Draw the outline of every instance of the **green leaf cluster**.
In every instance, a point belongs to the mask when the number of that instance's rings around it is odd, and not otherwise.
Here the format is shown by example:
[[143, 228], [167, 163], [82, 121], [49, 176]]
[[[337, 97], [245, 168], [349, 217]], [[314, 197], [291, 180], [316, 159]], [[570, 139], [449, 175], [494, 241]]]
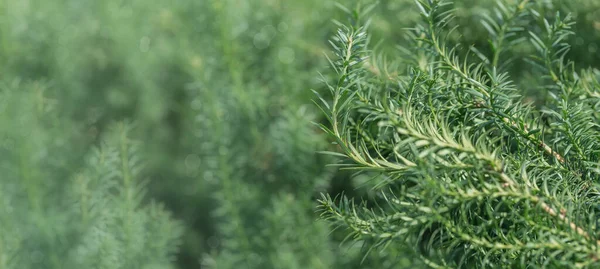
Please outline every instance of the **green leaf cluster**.
[[138, 153], [140, 145], [130, 136], [131, 123], [115, 123], [97, 147], [86, 149], [77, 136], [65, 136], [65, 129], [75, 133], [81, 131], [78, 126], [62, 119], [56, 113], [56, 105], [47, 86], [39, 83], [32, 84], [14, 82], [3, 84], [0, 93], [2, 99], [0, 123], [6, 130], [2, 135], [0, 166], [3, 173], [0, 188], [2, 199], [0, 206], [0, 268], [172, 268], [172, 261], [179, 245], [182, 228], [161, 205], [154, 203], [142, 203], [146, 198], [143, 178], [144, 162]]
[[[324, 194], [320, 207], [323, 217], [346, 229], [353, 240], [365, 241], [370, 248], [387, 251], [409, 247], [413, 249], [415, 259], [430, 267], [469, 268], [592, 268], [598, 265], [598, 164], [600, 156], [600, 122], [596, 110], [599, 105], [597, 75], [593, 69], [578, 70], [567, 56], [570, 47], [567, 41], [573, 33], [572, 17], [557, 13], [548, 18], [539, 10], [539, 6], [529, 1], [498, 1], [493, 16], [485, 16], [481, 24], [488, 30], [489, 48], [485, 51], [453, 45], [452, 36], [461, 30], [460, 24], [452, 27], [455, 11], [449, 2], [436, 0], [420, 0], [416, 2], [423, 22], [411, 30], [403, 61], [412, 63], [404, 72], [396, 74], [382, 73], [387, 67], [367, 50], [369, 40], [366, 28], [357, 24], [342, 27], [331, 42], [335, 56], [330, 62], [336, 78], [328, 84], [331, 102], [321, 98], [320, 106], [329, 121], [320, 127], [332, 137], [343, 158], [339, 166], [357, 173], [375, 175], [367, 184], [377, 191], [376, 198], [359, 204], [344, 196], [336, 199]], [[534, 49], [535, 54], [525, 60], [530, 67], [543, 75], [536, 85], [540, 92], [548, 95], [548, 100], [539, 106], [524, 99], [525, 91], [515, 84], [507, 71], [513, 63], [509, 52], [522, 42]]]

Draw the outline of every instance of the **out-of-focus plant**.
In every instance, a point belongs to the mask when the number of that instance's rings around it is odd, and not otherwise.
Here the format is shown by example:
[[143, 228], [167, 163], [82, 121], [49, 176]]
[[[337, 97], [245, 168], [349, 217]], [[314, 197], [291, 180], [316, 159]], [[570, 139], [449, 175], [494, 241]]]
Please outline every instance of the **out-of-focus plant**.
[[75, 134], [81, 131], [81, 127], [63, 119], [55, 112], [59, 104], [43, 83], [32, 84], [9, 82], [3, 84], [0, 93], [1, 102], [0, 125], [3, 126], [0, 164], [3, 175], [0, 185], [1, 200], [0, 207], [0, 267], [5, 268], [173, 268], [173, 256], [177, 250], [182, 227], [158, 204], [143, 205], [145, 189], [143, 179], [143, 162], [137, 153], [139, 146], [129, 135], [130, 125], [124, 123], [116, 124], [100, 145], [87, 152]]

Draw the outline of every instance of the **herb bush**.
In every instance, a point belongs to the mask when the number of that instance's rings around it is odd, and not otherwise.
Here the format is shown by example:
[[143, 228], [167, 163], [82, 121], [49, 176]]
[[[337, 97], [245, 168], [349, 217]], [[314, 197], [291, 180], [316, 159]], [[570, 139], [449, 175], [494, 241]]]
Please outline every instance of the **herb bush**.
[[[348, 16], [332, 1], [239, 0], [171, 1], [147, 0], [0, 0], [0, 173], [0, 268], [385, 268], [426, 267], [426, 263], [415, 259], [414, 247], [395, 244], [369, 252], [372, 239], [344, 240], [348, 234], [342, 229], [332, 229], [315, 212], [320, 192], [364, 200], [370, 208], [383, 203], [379, 188], [370, 188], [372, 173], [352, 174], [323, 166], [335, 158], [316, 152], [337, 149], [327, 145], [328, 137], [310, 122], [327, 122], [311, 101], [313, 88], [326, 99], [328, 90], [315, 75], [321, 73], [329, 80], [336, 76], [327, 71], [328, 39], [337, 26], [329, 21]], [[411, 27], [420, 20], [419, 10], [412, 0], [382, 0], [376, 5], [361, 9], [361, 15], [370, 10], [369, 36], [378, 43], [372, 46], [379, 53], [366, 62], [360, 82], [393, 87], [417, 60], [427, 66], [438, 59], [423, 46], [413, 59], [397, 46], [413, 48], [412, 39], [405, 40], [403, 27]], [[577, 24], [570, 26], [580, 34], [567, 36], [565, 40], [574, 46], [565, 57], [576, 62], [575, 68], [596, 66], [598, 1], [581, 0], [573, 1], [538, 1], [529, 4], [516, 22], [543, 37], [543, 17], [553, 22], [556, 11], [571, 15]], [[530, 42], [519, 42], [501, 52], [498, 73], [508, 72], [527, 102], [533, 101], [532, 111], [553, 99], [539, 92], [548, 90], [545, 68], [530, 68], [526, 57], [537, 50]], [[492, 55], [482, 17], [495, 15], [492, 5], [497, 0], [459, 0], [454, 4], [456, 17], [447, 27], [461, 26], [443, 41], [449, 47], [474, 45], [480, 55]], [[546, 142], [551, 147], [572, 160], [564, 141]], [[468, 63], [480, 61], [473, 51], [457, 49], [457, 57], [471, 53]], [[544, 128], [544, 139], [556, 139], [554, 129]], [[344, 1], [342, 5], [353, 7], [358, 1]], [[543, 123], [556, 116], [545, 113]], [[513, 151], [523, 146], [515, 141]], [[592, 78], [591, 72], [578, 76]], [[578, 227], [587, 227], [575, 218]], [[534, 8], [538, 15], [528, 13]]]
[[[329, 152], [348, 159], [338, 165], [358, 173], [374, 175], [366, 184], [376, 190], [376, 197], [360, 204], [344, 196], [335, 199], [328, 195], [322, 196], [320, 208], [323, 217], [346, 229], [350, 238], [362, 241], [368, 248], [386, 252], [401, 248], [411, 248], [415, 260], [429, 267], [470, 268], [593, 268], [598, 266], [598, 168], [600, 153], [600, 122], [597, 73], [592, 69], [579, 70], [568, 57], [570, 47], [567, 42], [572, 34], [573, 18], [569, 15], [539, 12], [542, 4], [526, 1], [498, 1], [494, 11], [482, 21], [488, 32], [488, 50], [452, 45], [452, 40], [461, 30], [460, 24], [454, 27], [454, 10], [449, 2], [436, 0], [417, 0], [423, 22], [410, 31], [403, 61], [413, 63], [395, 73], [384, 72], [389, 64], [370, 56], [366, 23], [356, 11], [351, 25], [342, 25], [332, 42], [334, 53], [330, 61], [335, 77], [328, 80], [329, 95], [318, 102], [329, 121], [320, 127], [334, 139], [338, 152]], [[507, 71], [512, 68], [514, 53], [510, 52], [521, 45], [535, 52], [525, 60], [536, 74], [542, 74], [536, 85], [537, 94], [549, 95], [542, 104], [527, 102], [524, 96], [527, 92], [515, 85]]]
[[182, 228], [180, 223], [172, 218], [170, 213], [156, 203], [142, 204], [144, 197], [144, 162], [139, 153], [141, 144], [130, 135], [132, 126], [125, 122], [115, 123], [96, 146], [85, 149], [75, 134], [82, 132], [81, 127], [64, 120], [57, 115], [57, 101], [48, 97], [48, 86], [40, 83], [27, 84], [16, 82], [2, 84], [0, 94], [2, 100], [0, 122], [5, 129], [3, 133], [0, 165], [3, 175], [0, 185], [1, 202], [0, 211], [0, 268], [173, 268], [172, 261], [180, 243]]

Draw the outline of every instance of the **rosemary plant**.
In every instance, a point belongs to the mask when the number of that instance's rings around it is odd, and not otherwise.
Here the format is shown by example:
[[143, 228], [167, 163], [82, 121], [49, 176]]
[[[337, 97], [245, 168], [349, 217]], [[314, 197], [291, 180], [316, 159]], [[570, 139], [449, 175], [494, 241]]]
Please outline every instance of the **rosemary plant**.
[[61, 117], [56, 108], [61, 104], [51, 96], [52, 89], [42, 83], [21, 83], [15, 81], [0, 83], [0, 124], [5, 128], [2, 133], [0, 168], [3, 174], [0, 186], [0, 268], [161, 268], [174, 268], [172, 262], [179, 245], [182, 228], [163, 207], [155, 203], [147, 205], [143, 202], [146, 190], [142, 177], [144, 169], [139, 152], [140, 144], [131, 137], [131, 124], [120, 123], [112, 125], [111, 130], [104, 135], [101, 144], [86, 151], [84, 138], [78, 136], [81, 127]]
[[[320, 127], [335, 140], [337, 151], [328, 153], [345, 158], [338, 166], [358, 173], [375, 174], [369, 184], [379, 195], [369, 202], [356, 203], [346, 196], [335, 198], [323, 194], [320, 204], [321, 216], [348, 230], [348, 238], [362, 242], [370, 249], [385, 251], [409, 247], [421, 262], [432, 268], [585, 268], [600, 266], [598, 223], [600, 140], [599, 116], [600, 96], [597, 74], [594, 70], [576, 71], [575, 65], [566, 56], [570, 48], [566, 41], [572, 34], [572, 18], [559, 13], [547, 18], [532, 1], [498, 1], [493, 13], [482, 22], [489, 34], [489, 48], [467, 50], [448, 41], [449, 36], [461, 31], [460, 26], [447, 29], [453, 22], [453, 10], [449, 2], [441, 0], [416, 0], [423, 22], [411, 30], [411, 45], [402, 61], [413, 62], [401, 73], [387, 72], [389, 64], [382, 64], [370, 57], [367, 26], [360, 12], [356, 12], [351, 24], [342, 26], [331, 42], [334, 55], [330, 60], [335, 78], [326, 80], [331, 97], [320, 97], [318, 103], [329, 122]], [[535, 48], [536, 54], [528, 58], [531, 68], [543, 72], [537, 95], [548, 95], [547, 102], [538, 106], [524, 100], [524, 89], [517, 87], [505, 70], [512, 64], [506, 52], [516, 45], [528, 42]]]

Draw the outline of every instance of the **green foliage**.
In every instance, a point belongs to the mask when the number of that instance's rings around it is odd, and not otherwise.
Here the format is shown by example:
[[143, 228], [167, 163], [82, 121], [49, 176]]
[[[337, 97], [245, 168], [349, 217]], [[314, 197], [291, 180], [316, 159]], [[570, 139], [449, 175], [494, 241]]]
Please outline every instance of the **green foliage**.
[[[304, 27], [312, 17], [295, 18], [290, 14], [299, 7], [293, 3], [278, 3], [273, 7], [279, 11], [272, 17], [259, 13], [274, 3], [248, 2], [246, 9], [214, 0], [211, 7], [216, 14], [236, 14], [216, 18], [213, 30], [221, 40], [217, 44], [228, 44], [214, 51], [211, 70], [223, 70], [225, 76], [217, 73], [200, 81], [192, 90], [195, 95], [191, 103], [198, 104], [198, 121], [192, 130], [202, 141], [210, 141], [199, 155], [203, 176], [216, 191], [213, 196], [218, 203], [212, 215], [218, 222], [218, 228], [212, 238], [213, 244], [211, 253], [203, 259], [203, 265], [210, 268], [332, 268], [336, 259], [329, 250], [328, 228], [323, 224], [313, 225], [315, 219], [313, 195], [318, 187], [323, 191], [330, 173], [322, 165], [325, 161], [315, 152], [324, 145], [324, 138], [310, 123], [316, 113], [307, 110], [307, 106], [297, 100], [307, 100], [310, 93], [303, 82], [314, 84], [306, 67], [319, 59], [318, 53], [311, 55], [311, 51], [319, 48], [307, 47], [306, 40], [291, 39], [305, 34]], [[231, 29], [247, 28], [252, 30], [241, 32], [233, 39]], [[223, 87], [232, 91], [217, 92], [213, 89]], [[223, 76], [219, 81], [215, 76]]]
[[[427, 26], [405, 39], [406, 29], [421, 20], [420, 9], [409, 0], [345, 1], [340, 5], [330, 1], [240, 0], [103, 0], [0, 0], [0, 153], [0, 257], [0, 268], [385, 268], [425, 267], [414, 247], [393, 244], [381, 251], [374, 247], [372, 238], [353, 238], [342, 229], [332, 230], [315, 212], [319, 192], [363, 199], [370, 210], [384, 205], [380, 190], [400, 187], [393, 174], [373, 179], [374, 173], [354, 174], [324, 166], [335, 158], [316, 152], [341, 150], [314, 124], [328, 121], [311, 102], [314, 90], [329, 102], [332, 98], [317, 77], [318, 73], [335, 88], [340, 77], [327, 71], [326, 55], [337, 63], [335, 54], [327, 52], [327, 40], [334, 31], [338, 20], [352, 14], [352, 7], [370, 15], [368, 34], [378, 55], [362, 60], [361, 51], [353, 51], [347, 66], [337, 65], [338, 72], [349, 72], [341, 85], [356, 81], [361, 90], [343, 91], [336, 107], [337, 123], [345, 132], [366, 124], [363, 135], [373, 136], [379, 127], [362, 119], [371, 106], [354, 107], [356, 98], [384, 109], [380, 96], [390, 89], [431, 86], [431, 90], [422, 91], [410, 102], [402, 100], [390, 107], [421, 102], [413, 113], [424, 118], [416, 123], [429, 123], [428, 115], [438, 113], [453, 135], [457, 123], [441, 116], [447, 114], [468, 116], [465, 127], [477, 120], [478, 128], [464, 131], [466, 137], [506, 135], [494, 145], [473, 142], [470, 151], [502, 144], [512, 152], [529, 150], [521, 155], [495, 155], [510, 176], [521, 177], [513, 168], [535, 150], [529, 144], [542, 141], [567, 159], [561, 173], [587, 168], [597, 158], [591, 146], [596, 139], [583, 124], [598, 119], [598, 109], [588, 110], [577, 100], [586, 91], [586, 103], [595, 100], [597, 71], [571, 72], [590, 65], [597, 67], [597, 0], [535, 1], [518, 10], [511, 0], [495, 7], [496, 0], [456, 0], [456, 18], [445, 28], [436, 27], [440, 48], [459, 46], [453, 53], [468, 63], [482, 63], [475, 81], [488, 80], [487, 73], [508, 73], [528, 106], [513, 98], [494, 95], [494, 103], [520, 124], [522, 117], [532, 138], [523, 143], [522, 128], [502, 129], [498, 118], [488, 123], [497, 129], [478, 124], [489, 117], [472, 112], [467, 102], [480, 100], [467, 93], [459, 96], [444, 92], [443, 79], [467, 80], [449, 74], [426, 36]], [[543, 19], [554, 22], [557, 10], [578, 22], [563, 30], [581, 33], [564, 37], [573, 48], [563, 56], [576, 62], [569, 66], [554, 56], [564, 49], [543, 50], [549, 43]], [[549, 164], [531, 163], [525, 169], [532, 177], [557, 161], [545, 156]], [[466, 146], [455, 135], [439, 138], [455, 146]], [[541, 47], [529, 41], [535, 34], [543, 42]], [[415, 124], [415, 132], [434, 133]], [[482, 81], [486, 91], [492, 92], [493, 85]], [[424, 109], [442, 103], [434, 113]], [[464, 104], [449, 112], [450, 104]], [[497, 74], [497, 81], [507, 81], [507, 77]], [[366, 22], [360, 15], [353, 23]], [[462, 81], [450, 83], [468, 88]], [[548, 188], [559, 185], [554, 178]], [[416, 87], [408, 82], [414, 75]], [[461, 59], [453, 68], [463, 67]], [[593, 180], [593, 174], [581, 176]], [[538, 94], [550, 90], [555, 94]]]
[[[4, 173], [0, 186], [2, 199], [0, 219], [3, 228], [0, 234], [0, 264], [2, 268], [169, 268], [181, 234], [181, 228], [160, 205], [153, 204], [145, 206], [141, 203], [144, 198], [144, 189], [142, 180], [143, 164], [137, 153], [138, 146], [129, 136], [129, 125], [121, 123], [116, 125], [100, 146], [83, 155], [79, 141], [64, 135], [77, 133], [77, 127], [58, 117], [55, 110], [58, 104], [47, 95], [49, 90], [42, 84], [5, 83], [2, 88], [2, 111], [1, 124], [8, 130], [2, 134], [3, 145], [0, 166]], [[75, 157], [85, 155], [83, 162]]]
[[[324, 217], [345, 228], [355, 240], [364, 240], [372, 248], [389, 251], [410, 247], [428, 267], [527, 268], [590, 268], [598, 266], [597, 236], [598, 172], [600, 133], [596, 75], [594, 70], [575, 71], [574, 64], [566, 58], [570, 47], [567, 43], [573, 25], [571, 17], [558, 14], [548, 18], [527, 0], [515, 2], [499, 1], [494, 17], [484, 17], [483, 24], [489, 33], [489, 51], [467, 50], [452, 45], [452, 33], [446, 29], [452, 24], [455, 10], [446, 1], [418, 0], [417, 4], [424, 22], [412, 30], [411, 57], [413, 64], [400, 76], [382, 76], [371, 67], [378, 65], [368, 58], [366, 28], [356, 26], [343, 26], [332, 41], [335, 56], [331, 63], [336, 76], [328, 85], [332, 102], [321, 99], [320, 106], [327, 116], [328, 124], [320, 127], [334, 139], [338, 149], [347, 160], [338, 165], [357, 172], [378, 174], [369, 184], [379, 192], [377, 198], [359, 205], [345, 196], [338, 200], [323, 195], [320, 208]], [[511, 64], [505, 52], [528, 40], [537, 53], [528, 59], [533, 69], [544, 74], [537, 85], [550, 99], [538, 108], [524, 101], [523, 94], [506, 73]], [[451, 30], [461, 32], [460, 26]]]

